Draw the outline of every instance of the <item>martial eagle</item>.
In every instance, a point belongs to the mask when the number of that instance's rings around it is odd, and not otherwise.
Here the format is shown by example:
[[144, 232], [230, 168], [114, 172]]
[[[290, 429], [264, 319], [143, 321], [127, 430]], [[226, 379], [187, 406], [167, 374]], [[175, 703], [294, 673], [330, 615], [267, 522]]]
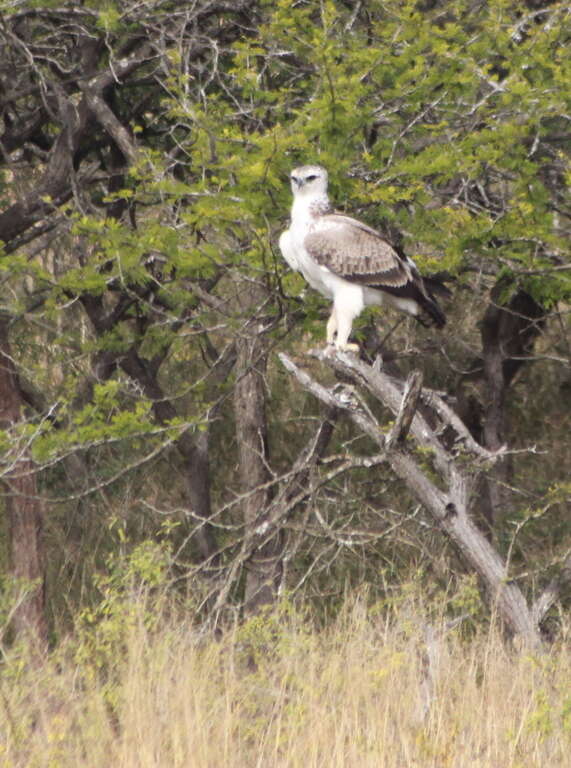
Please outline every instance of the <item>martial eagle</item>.
[[421, 319], [425, 317], [439, 328], [444, 326], [446, 319], [431, 290], [419, 273], [415, 263], [404, 254], [400, 255], [378, 232], [365, 224], [332, 208], [327, 194], [328, 172], [318, 164], [296, 167], [291, 173], [291, 187], [294, 194], [290, 228], [282, 233], [279, 243], [283, 256], [292, 269], [300, 272], [311, 286], [333, 302], [332, 312], [327, 324], [327, 344], [334, 344], [338, 349], [354, 351], [359, 347], [348, 342], [354, 320], [367, 305], [389, 305]]

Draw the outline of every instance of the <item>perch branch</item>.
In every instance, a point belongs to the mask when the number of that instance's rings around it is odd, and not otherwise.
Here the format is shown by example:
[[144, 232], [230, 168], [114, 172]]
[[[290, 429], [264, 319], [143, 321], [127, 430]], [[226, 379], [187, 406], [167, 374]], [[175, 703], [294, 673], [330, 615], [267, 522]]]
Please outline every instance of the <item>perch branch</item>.
[[[485, 586], [491, 602], [513, 633], [518, 635], [532, 647], [540, 647], [541, 641], [536, 622], [518, 585], [508, 578], [506, 562], [472, 521], [468, 513], [471, 482], [470, 474], [462, 470], [453, 455], [446, 451], [424, 417], [416, 412], [411, 421], [411, 432], [422, 447], [431, 450], [435, 470], [440, 476], [438, 486], [431, 480], [411, 453], [396, 438], [389, 441], [369, 410], [360, 406], [357, 388], [344, 387], [341, 391], [331, 391], [316, 381], [292, 362], [285, 354], [279, 354], [281, 362], [302, 386], [327, 405], [337, 407], [351, 419], [356, 426], [372, 438], [380, 448], [392, 470], [424, 506], [455, 545], [468, 565], [478, 573]], [[334, 354], [312, 353], [334, 370], [359, 385], [365, 386], [384, 405], [397, 414], [406, 408], [406, 395], [403, 404], [402, 384], [371, 368], [352, 356], [341, 353]]]

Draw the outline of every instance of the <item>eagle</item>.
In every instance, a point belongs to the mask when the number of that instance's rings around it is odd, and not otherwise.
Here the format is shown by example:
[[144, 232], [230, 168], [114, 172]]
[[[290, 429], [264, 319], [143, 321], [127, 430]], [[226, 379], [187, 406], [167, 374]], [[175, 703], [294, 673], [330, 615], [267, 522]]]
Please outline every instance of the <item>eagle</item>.
[[379, 232], [354, 218], [334, 210], [328, 198], [328, 172], [320, 165], [305, 165], [293, 169], [290, 176], [293, 195], [290, 227], [280, 235], [279, 244], [283, 257], [292, 269], [301, 273], [310, 286], [333, 302], [331, 314], [327, 323], [327, 343], [342, 351], [358, 351], [358, 345], [348, 343], [353, 321], [367, 305], [388, 305], [416, 317], [420, 322], [442, 328], [447, 320], [432, 291], [440, 289], [447, 290], [428, 277], [423, 280], [413, 260], [397, 250], [383, 238]]

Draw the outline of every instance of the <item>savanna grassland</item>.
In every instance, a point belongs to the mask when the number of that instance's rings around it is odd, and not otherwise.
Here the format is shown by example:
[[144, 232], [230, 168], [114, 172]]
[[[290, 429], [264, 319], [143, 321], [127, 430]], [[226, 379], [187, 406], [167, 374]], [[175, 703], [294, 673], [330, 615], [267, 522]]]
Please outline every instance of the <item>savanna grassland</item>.
[[159, 619], [142, 598], [134, 598], [90, 636], [63, 643], [50, 659], [38, 664], [20, 664], [14, 657], [2, 681], [1, 764], [7, 768], [42, 766], [54, 768], [121, 766], [128, 767], [243, 768], [247, 766], [377, 768], [381, 766], [490, 767], [567, 766], [571, 741], [571, 660], [563, 642], [538, 655], [508, 645], [493, 628], [465, 637], [461, 623], [453, 628], [433, 612], [431, 617], [406, 589], [397, 606], [366, 606], [362, 599], [348, 599], [334, 622], [320, 629], [288, 607], [226, 630], [215, 640], [172, 618]]

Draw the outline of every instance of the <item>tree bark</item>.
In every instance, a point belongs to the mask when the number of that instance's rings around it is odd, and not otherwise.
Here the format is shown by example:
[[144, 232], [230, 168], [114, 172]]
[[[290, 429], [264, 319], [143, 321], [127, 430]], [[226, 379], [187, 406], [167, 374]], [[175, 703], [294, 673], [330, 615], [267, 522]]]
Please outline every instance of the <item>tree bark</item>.
[[[250, 531], [263, 522], [262, 518], [271, 501], [269, 457], [266, 412], [265, 376], [267, 361], [267, 343], [264, 337], [256, 334], [253, 327], [250, 332], [238, 340], [237, 379], [234, 391], [234, 404], [240, 485], [243, 496], [242, 509], [246, 532]], [[274, 601], [282, 574], [281, 556], [283, 548], [283, 536], [278, 529], [274, 536], [253, 550], [245, 564], [246, 572], [244, 602], [245, 612], [252, 612]]]
[[[44, 511], [42, 503], [38, 496], [34, 463], [25, 447], [17, 453], [5, 456], [1, 483], [8, 524], [8, 544], [11, 573], [21, 594], [12, 616], [12, 626], [17, 636], [30, 638], [36, 650], [45, 651], [48, 641], [48, 629], [45, 607], [45, 563], [43, 531]], [[7, 431], [17, 426], [22, 417], [23, 402], [8, 338], [8, 317], [0, 314], [0, 428]]]

